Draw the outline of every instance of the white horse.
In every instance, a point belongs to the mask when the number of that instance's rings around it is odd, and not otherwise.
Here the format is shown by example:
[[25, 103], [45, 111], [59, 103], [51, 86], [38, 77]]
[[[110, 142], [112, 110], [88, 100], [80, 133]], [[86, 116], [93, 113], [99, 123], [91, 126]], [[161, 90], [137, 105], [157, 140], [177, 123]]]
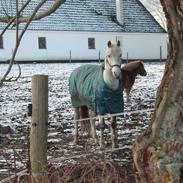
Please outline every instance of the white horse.
[[[100, 65], [88, 65], [82, 66], [74, 70], [71, 75], [69, 79], [69, 89], [71, 96], [71, 101], [74, 108], [74, 116], [75, 126], [74, 139], [74, 143], [77, 143], [78, 139], [78, 122], [77, 120], [81, 118], [79, 109], [83, 106], [85, 106], [93, 111], [94, 113], [99, 115], [100, 133], [100, 138], [99, 143], [101, 148], [104, 148], [105, 145], [104, 140], [104, 131], [105, 127], [104, 118], [101, 116], [108, 113], [109, 114], [123, 112], [124, 105], [123, 102], [123, 94], [121, 82], [121, 52], [120, 43], [118, 40], [117, 44], [112, 44], [111, 41], [108, 41], [106, 53], [105, 55], [104, 66]], [[116, 125], [116, 117], [111, 117], [111, 133], [112, 147], [114, 148], [118, 146], [117, 138]], [[91, 132], [92, 136], [95, 140], [95, 142], [99, 142], [98, 141], [96, 134], [95, 124], [95, 120], [91, 120]]]

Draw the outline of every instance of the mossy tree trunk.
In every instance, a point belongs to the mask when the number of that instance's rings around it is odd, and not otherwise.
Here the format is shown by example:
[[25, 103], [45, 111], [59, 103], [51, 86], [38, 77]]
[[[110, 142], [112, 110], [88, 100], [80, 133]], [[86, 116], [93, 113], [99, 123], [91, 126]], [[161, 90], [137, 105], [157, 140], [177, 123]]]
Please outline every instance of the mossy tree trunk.
[[169, 38], [169, 52], [168, 59], [166, 64], [163, 78], [157, 92], [157, 97], [156, 101], [154, 114], [148, 129], [139, 136], [137, 138], [133, 145], [133, 152], [134, 162], [137, 169], [142, 182], [145, 183], [167, 183], [165, 182], [178, 183], [183, 182], [183, 0], [160, 0], [163, 7], [167, 21], [167, 26]]

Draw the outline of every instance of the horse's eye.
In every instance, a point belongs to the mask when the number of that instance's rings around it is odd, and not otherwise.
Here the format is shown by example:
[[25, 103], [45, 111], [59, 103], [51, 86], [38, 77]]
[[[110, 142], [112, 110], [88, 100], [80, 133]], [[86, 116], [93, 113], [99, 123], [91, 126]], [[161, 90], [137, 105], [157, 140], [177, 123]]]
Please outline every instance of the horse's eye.
[[107, 56], [110, 58], [110, 55]]

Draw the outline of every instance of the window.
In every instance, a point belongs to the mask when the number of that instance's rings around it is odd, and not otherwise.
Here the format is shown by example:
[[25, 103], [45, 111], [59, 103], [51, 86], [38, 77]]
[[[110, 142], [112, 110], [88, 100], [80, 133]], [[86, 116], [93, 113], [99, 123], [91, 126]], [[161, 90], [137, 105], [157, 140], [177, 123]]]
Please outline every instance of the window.
[[0, 49], [3, 49], [3, 38], [4, 37], [0, 36]]
[[46, 49], [46, 38], [44, 37], [39, 37], [38, 39], [38, 43], [39, 49]]
[[88, 38], [88, 49], [95, 49], [95, 38]]

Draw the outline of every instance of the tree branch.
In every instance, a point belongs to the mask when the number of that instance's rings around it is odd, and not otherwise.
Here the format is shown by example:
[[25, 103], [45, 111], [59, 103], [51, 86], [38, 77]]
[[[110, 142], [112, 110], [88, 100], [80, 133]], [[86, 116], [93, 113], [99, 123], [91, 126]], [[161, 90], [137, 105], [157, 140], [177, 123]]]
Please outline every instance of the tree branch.
[[[28, 0], [24, 6], [23, 6], [19, 12], [17, 9], [17, 13], [16, 17], [11, 18], [8, 22], [9, 22], [8, 27], [7, 25], [6, 29], [13, 23], [15, 23], [17, 27], [17, 31], [16, 35], [18, 36], [18, 24], [22, 22], [25, 22], [26, 24], [19, 37], [16, 38], [16, 43], [15, 48], [13, 52], [12, 58], [10, 61], [9, 67], [8, 68], [6, 72], [2, 78], [1, 77], [0, 83], [0, 87], [6, 79], [6, 78], [10, 72], [14, 62], [18, 48], [22, 38], [28, 27], [33, 20], [38, 20], [46, 16], [48, 16], [52, 13], [56, 11], [66, 0], [55, 0], [55, 3], [51, 6], [45, 11], [40, 13], [37, 13], [39, 10], [47, 0], [41, 0], [40, 2], [35, 8], [31, 16], [23, 17], [19, 17], [20, 14], [23, 10], [28, 4], [31, 1], [29, 0]], [[0, 17], [0, 22], [2, 19], [4, 17]], [[4, 31], [0, 34], [2, 35], [5, 31]], [[20, 72], [21, 74], [21, 71]]]
[[[66, 0], [55, 0], [55, 2], [46, 10], [42, 12], [36, 13], [32, 19], [32, 21], [39, 20], [47, 16], [48, 16], [57, 10]], [[14, 17], [4, 16], [5, 17], [0, 16], [0, 22], [7, 23], [8, 23], [14, 19], [13, 21], [15, 24], [15, 20]], [[24, 16], [19, 18], [19, 23], [28, 22], [30, 18], [30, 16]]]
[[[0, 36], [4, 36], [3, 35], [9, 27], [16, 19], [16, 17], [15, 17], [10, 20], [12, 21], [9, 21], [9, 22], [2, 32], [1, 32]], [[32, 0], [28, 0], [22, 7], [18, 12], [17, 16], [21, 15], [20, 14], [26, 7], [30, 2]]]
[[32, 14], [25, 26], [17, 40], [14, 51], [13, 50], [12, 60], [11, 58], [9, 66], [6, 72], [0, 81], [0, 87], [6, 79], [6, 78], [11, 70], [13, 64], [15, 59], [16, 54], [18, 50], [19, 45], [23, 36], [27, 29], [33, 19], [37, 12], [47, 0], [41, 0], [41, 1], [34, 10]]

